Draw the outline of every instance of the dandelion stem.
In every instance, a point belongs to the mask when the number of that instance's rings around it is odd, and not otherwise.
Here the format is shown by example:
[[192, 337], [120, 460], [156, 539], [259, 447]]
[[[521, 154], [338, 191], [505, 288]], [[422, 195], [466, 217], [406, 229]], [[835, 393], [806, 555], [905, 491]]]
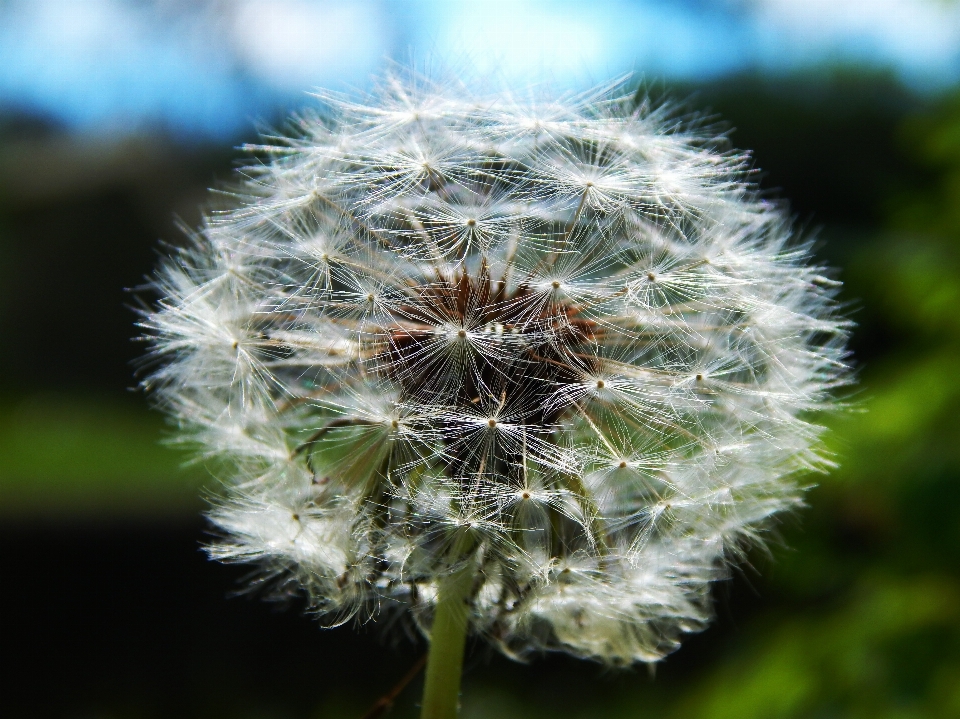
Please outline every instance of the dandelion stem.
[[455, 719], [458, 714], [459, 697], [463, 659], [468, 621], [468, 605], [475, 575], [475, 564], [471, 561], [441, 581], [430, 638], [430, 644], [421, 714], [421, 719]]

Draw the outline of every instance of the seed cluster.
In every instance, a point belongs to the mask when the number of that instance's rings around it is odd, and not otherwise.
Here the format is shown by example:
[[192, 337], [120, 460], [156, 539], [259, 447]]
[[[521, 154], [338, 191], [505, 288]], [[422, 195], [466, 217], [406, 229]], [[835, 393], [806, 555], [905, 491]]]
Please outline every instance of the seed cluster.
[[779, 511], [799, 503], [798, 471], [826, 466], [815, 450], [820, 428], [808, 420], [844, 379], [845, 325], [835, 317], [834, 283], [810, 263], [808, 247], [795, 240], [781, 209], [758, 198], [742, 155], [722, 150], [723, 139], [674, 120], [665, 109], [605, 94], [551, 101], [482, 96], [391, 81], [367, 105], [329, 99], [326, 114], [299, 118], [295, 135], [255, 149], [267, 160], [246, 168], [235, 206], [210, 216], [188, 247], [164, 265], [156, 282], [163, 299], [143, 320], [155, 363], [145, 383], [207, 457], [217, 461], [226, 490], [209, 516], [223, 537], [208, 550], [214, 558], [258, 564], [280, 592], [302, 592], [329, 622], [394, 604], [428, 627], [439, 581], [466, 565], [475, 566], [470, 625], [512, 656], [552, 648], [613, 663], [657, 660], [709, 618], [708, 587]]

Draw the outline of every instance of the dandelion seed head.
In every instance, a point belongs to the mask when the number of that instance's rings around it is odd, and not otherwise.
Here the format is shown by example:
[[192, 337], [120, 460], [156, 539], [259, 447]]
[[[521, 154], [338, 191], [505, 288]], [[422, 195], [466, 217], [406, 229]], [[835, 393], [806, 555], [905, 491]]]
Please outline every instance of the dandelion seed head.
[[800, 472], [826, 468], [811, 412], [831, 406], [833, 391], [845, 382], [845, 325], [835, 303], [836, 283], [815, 263], [781, 208], [761, 200], [748, 178], [746, 157], [664, 108], [607, 90], [577, 98], [529, 100], [390, 78], [363, 104], [329, 97], [327, 114], [300, 116], [293, 135], [253, 149], [269, 158], [244, 170], [235, 208], [209, 216], [178, 255], [162, 265], [155, 282], [161, 300], [141, 321], [151, 348], [145, 385], [178, 423], [182, 437], [222, 468], [223, 496], [208, 516], [222, 537], [208, 549], [216, 559], [259, 565], [281, 593], [301, 593], [328, 623], [394, 606], [428, 627], [439, 584], [458, 562], [473, 562], [478, 576], [469, 602], [471, 627], [513, 657], [554, 649], [614, 664], [657, 661], [709, 620], [709, 588], [781, 512], [801, 502]]

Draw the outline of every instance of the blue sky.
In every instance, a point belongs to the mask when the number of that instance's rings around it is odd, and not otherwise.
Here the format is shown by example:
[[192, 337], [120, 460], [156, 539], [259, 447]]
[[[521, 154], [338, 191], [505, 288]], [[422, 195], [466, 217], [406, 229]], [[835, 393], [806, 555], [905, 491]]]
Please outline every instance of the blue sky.
[[0, 109], [43, 114], [77, 131], [100, 134], [123, 133], [161, 126], [180, 132], [223, 137], [249, 133], [253, 120], [274, 116], [276, 109], [310, 103], [303, 92], [312, 88], [363, 88], [389, 59], [418, 62], [515, 83], [543, 81], [579, 88], [631, 71], [652, 78], [702, 81], [747, 69], [778, 73], [838, 62], [889, 69], [917, 88], [936, 88], [960, 82], [960, 3], [949, 0], [591, 0], [246, 0], [0, 0]]

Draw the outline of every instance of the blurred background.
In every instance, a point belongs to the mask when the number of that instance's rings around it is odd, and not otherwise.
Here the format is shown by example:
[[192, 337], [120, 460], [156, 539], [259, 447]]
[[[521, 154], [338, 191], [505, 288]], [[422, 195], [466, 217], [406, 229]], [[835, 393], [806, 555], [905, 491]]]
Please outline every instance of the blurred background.
[[[473, 0], [0, 0], [0, 644], [7, 668], [0, 675], [0, 712], [6, 717], [358, 717], [422, 655], [424, 643], [367, 625], [323, 631], [296, 606], [279, 607], [240, 595], [244, 571], [207, 562], [202, 553], [205, 472], [160, 442], [168, 430], [136, 390], [131, 363], [138, 355], [132, 293], [154, 266], [162, 242], [180, 243], [177, 220], [193, 226], [210, 187], [229, 178], [241, 144], [311, 100], [311, 87], [358, 93], [391, 62], [512, 83], [546, 82], [576, 90], [618, 75], [726, 121], [735, 145], [753, 150], [761, 184], [770, 197], [787, 198], [801, 226], [817, 236], [820, 259], [841, 268], [845, 299], [857, 324], [852, 343], [860, 379], [851, 410], [826, 419], [840, 470], [814, 479], [808, 508], [782, 521], [767, 553], [756, 552], [731, 582], [716, 587], [716, 621], [656, 668], [621, 672], [554, 656], [521, 666], [473, 646], [464, 683], [464, 717], [761, 718], [770, 717], [960, 717], [960, 421], [960, 94], [960, 3], [945, 0]], [[401, 695], [391, 716], [415, 717], [420, 680]]]

